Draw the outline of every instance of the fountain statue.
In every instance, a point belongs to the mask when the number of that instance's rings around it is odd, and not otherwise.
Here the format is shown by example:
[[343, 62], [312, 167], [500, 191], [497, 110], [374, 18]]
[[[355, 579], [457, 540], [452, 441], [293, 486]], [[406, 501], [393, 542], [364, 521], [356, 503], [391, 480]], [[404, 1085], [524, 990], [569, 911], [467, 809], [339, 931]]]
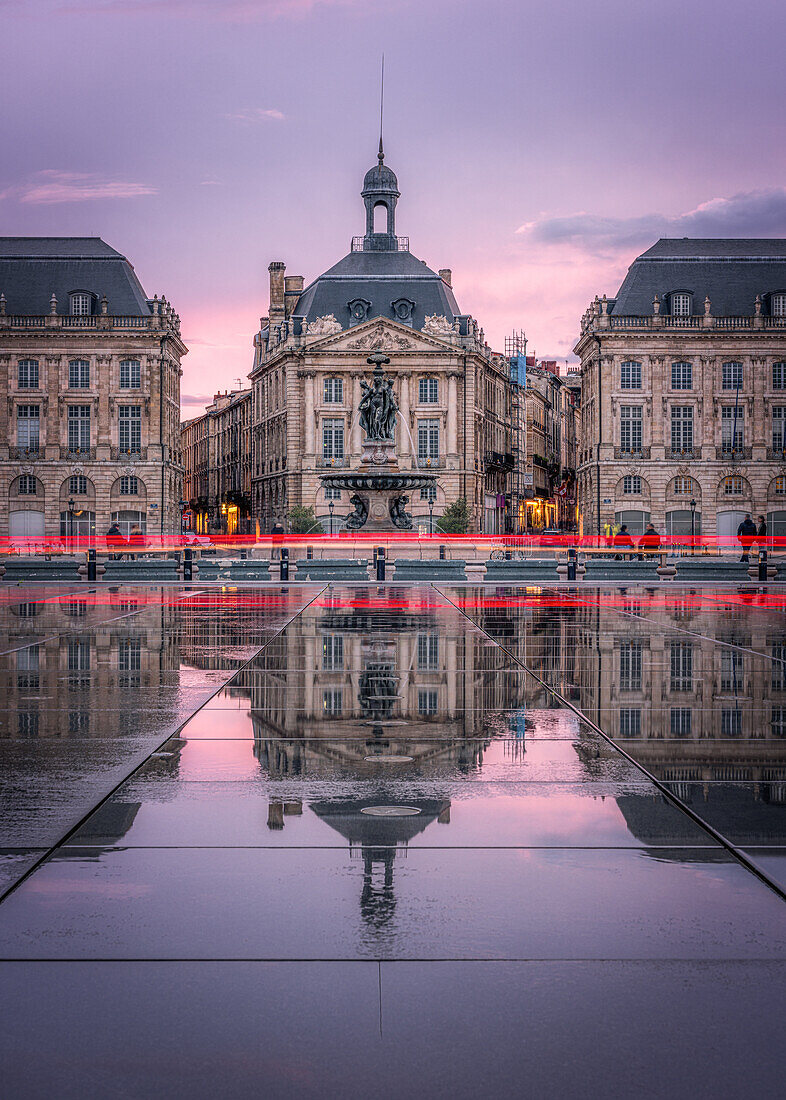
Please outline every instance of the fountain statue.
[[358, 409], [358, 421], [365, 436], [360, 469], [354, 472], [322, 474], [321, 480], [326, 488], [346, 490], [352, 493], [350, 501], [354, 508], [345, 521], [345, 528], [350, 531], [378, 532], [413, 529], [412, 513], [405, 509], [410, 499], [404, 492], [435, 486], [436, 475], [426, 471], [402, 472], [399, 468], [395, 451], [395, 430], [398, 408], [391, 379], [385, 376], [383, 365], [391, 363], [385, 352], [375, 351], [366, 361], [374, 367], [371, 382], [361, 381], [362, 394]]

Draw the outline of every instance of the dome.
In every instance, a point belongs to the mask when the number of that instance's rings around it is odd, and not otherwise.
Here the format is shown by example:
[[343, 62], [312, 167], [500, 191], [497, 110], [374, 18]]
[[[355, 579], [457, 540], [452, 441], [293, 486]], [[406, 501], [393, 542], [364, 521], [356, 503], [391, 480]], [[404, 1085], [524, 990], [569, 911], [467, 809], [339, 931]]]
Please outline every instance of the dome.
[[397, 177], [394, 172], [385, 163], [380, 163], [369, 169], [364, 178], [363, 195], [373, 192], [392, 192], [399, 196]]

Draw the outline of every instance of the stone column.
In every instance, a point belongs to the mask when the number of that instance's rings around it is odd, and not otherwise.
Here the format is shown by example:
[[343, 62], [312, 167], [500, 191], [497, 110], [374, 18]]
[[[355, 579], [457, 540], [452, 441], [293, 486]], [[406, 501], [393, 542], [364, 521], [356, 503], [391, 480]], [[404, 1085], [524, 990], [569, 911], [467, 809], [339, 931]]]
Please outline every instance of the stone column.
[[314, 371], [304, 372], [305, 382], [305, 400], [304, 405], [305, 427], [305, 455], [313, 455], [315, 452], [315, 431], [314, 408]]
[[351, 453], [357, 457], [360, 455], [362, 446], [361, 435], [361, 430], [358, 418], [358, 409], [361, 398], [360, 384], [362, 376], [362, 372], [358, 371], [353, 371], [351, 376], [352, 380], [352, 406], [349, 412], [351, 427]]
[[399, 455], [403, 458], [410, 456], [410, 394], [411, 372], [405, 371], [399, 373], [400, 382], [399, 407], [401, 421], [400, 427], [400, 435], [398, 449]]
[[457, 452], [458, 395], [458, 375], [452, 371], [448, 376], [448, 397], [446, 423], [447, 431], [446, 450], [448, 455], [454, 456]]

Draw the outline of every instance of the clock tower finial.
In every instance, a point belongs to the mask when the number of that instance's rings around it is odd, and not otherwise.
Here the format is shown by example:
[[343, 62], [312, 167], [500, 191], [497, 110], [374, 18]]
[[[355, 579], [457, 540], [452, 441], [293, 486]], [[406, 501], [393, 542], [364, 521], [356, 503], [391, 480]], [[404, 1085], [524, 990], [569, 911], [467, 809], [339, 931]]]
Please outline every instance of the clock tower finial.
[[384, 51], [381, 60], [381, 74], [380, 97], [380, 132], [378, 156], [379, 167], [381, 167], [384, 162], [383, 137], [383, 118], [384, 96]]

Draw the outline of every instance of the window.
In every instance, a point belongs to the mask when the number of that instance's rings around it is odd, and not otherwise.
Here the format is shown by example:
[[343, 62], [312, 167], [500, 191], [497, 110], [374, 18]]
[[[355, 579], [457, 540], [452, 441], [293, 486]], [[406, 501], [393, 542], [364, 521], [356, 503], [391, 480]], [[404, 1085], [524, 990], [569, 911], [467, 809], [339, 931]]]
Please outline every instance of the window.
[[777, 406], [772, 408], [772, 447], [774, 451], [786, 452], [786, 410], [786, 406]]
[[37, 389], [39, 386], [39, 365], [37, 360], [24, 359], [18, 361], [18, 389]]
[[341, 499], [341, 490], [337, 488], [329, 487], [325, 487], [325, 499], [329, 501], [331, 500], [336, 501]]
[[324, 378], [324, 399], [325, 403], [330, 403], [343, 404], [343, 379], [335, 377]]
[[86, 495], [88, 490], [87, 485], [87, 478], [82, 475], [74, 475], [70, 477], [69, 484], [69, 493], [72, 495]]
[[620, 388], [629, 390], [633, 389], [640, 390], [642, 387], [642, 378], [641, 363], [637, 362], [622, 362], [620, 369]]
[[435, 502], [437, 495], [436, 485], [430, 485], [420, 489], [420, 500]]
[[89, 388], [90, 384], [90, 366], [88, 361], [84, 360], [73, 360], [69, 362], [69, 388]]
[[721, 713], [721, 732], [722, 736], [733, 737], [740, 737], [742, 732], [741, 711], [736, 707], [734, 708], [722, 708]]
[[680, 362], [671, 363], [671, 381], [672, 389], [677, 390], [692, 390], [692, 364], [688, 362]]
[[772, 383], [773, 389], [780, 390], [786, 389], [786, 362], [780, 362], [772, 364]]
[[786, 737], [786, 706], [779, 705], [777, 706], [773, 705], [771, 717], [771, 730], [772, 736], [782, 738]]
[[729, 496], [734, 495], [743, 495], [744, 491], [744, 485], [743, 478], [738, 476], [731, 476], [724, 479], [723, 484], [723, 494]]
[[679, 316], [683, 317], [690, 316], [692, 312], [692, 294], [681, 292], [671, 294], [671, 312], [673, 316]]
[[139, 453], [141, 449], [141, 407], [136, 405], [128, 406], [123, 404], [119, 408], [119, 450], [129, 453]]
[[439, 420], [435, 419], [418, 420], [418, 462], [424, 462], [439, 459]]
[[322, 639], [322, 668], [326, 671], [331, 671], [342, 670], [344, 666], [344, 656], [343, 635], [337, 634], [325, 634]]
[[693, 643], [678, 641], [671, 641], [670, 646], [670, 685], [671, 691], [693, 691]]
[[67, 658], [69, 671], [88, 671], [91, 667], [90, 641], [86, 639], [70, 639], [68, 642], [68, 649]]
[[18, 715], [17, 729], [19, 737], [37, 737], [39, 732], [39, 715], [37, 711], [20, 711]]
[[690, 708], [686, 707], [673, 707], [670, 713], [670, 731], [672, 737], [687, 737], [691, 735], [692, 712]]
[[786, 293], [776, 293], [771, 296], [771, 312], [772, 316], [783, 318], [786, 318]]
[[344, 458], [344, 419], [324, 419], [323, 424], [323, 459], [327, 461], [332, 460], [339, 460]]
[[743, 654], [731, 649], [723, 649], [720, 656], [721, 672], [721, 692], [738, 692], [742, 685], [742, 679], [744, 668], [744, 658]]
[[693, 406], [671, 406], [671, 446], [672, 452], [691, 452], [693, 445]]
[[620, 708], [619, 715], [619, 727], [620, 737], [629, 738], [639, 737], [641, 734], [641, 708]]
[[17, 410], [17, 443], [19, 447], [32, 452], [37, 452], [39, 448], [40, 428], [40, 405], [18, 405]]
[[72, 315], [79, 316], [89, 315], [91, 313], [92, 301], [92, 296], [87, 293], [78, 292], [70, 295], [70, 310]]
[[729, 454], [738, 451], [742, 451], [744, 443], [744, 409], [739, 406], [723, 406], [721, 410], [722, 428], [722, 451]]
[[620, 690], [629, 691], [636, 691], [641, 690], [642, 669], [642, 644], [638, 641], [621, 642], [620, 651]]
[[19, 477], [18, 490], [19, 495], [37, 495], [37, 480], [34, 475], [24, 474]]
[[438, 380], [435, 378], [419, 378], [419, 394], [418, 399], [420, 404], [433, 403], [438, 403]]
[[137, 638], [122, 638], [118, 640], [118, 667], [119, 671], [133, 672], [141, 670], [141, 639]]
[[120, 362], [120, 389], [139, 389], [141, 386], [141, 365], [139, 360], [124, 360]]
[[418, 669], [422, 670], [435, 671], [439, 669], [439, 635], [436, 633], [420, 633], [417, 637], [417, 653]]
[[626, 453], [633, 453], [640, 452], [642, 448], [642, 406], [621, 406], [620, 446], [622, 451]]
[[68, 449], [73, 452], [90, 450], [90, 405], [70, 405], [68, 409]]
[[69, 711], [69, 734], [85, 734], [89, 732], [90, 726], [90, 712], [82, 710]]
[[775, 480], [774, 491], [776, 495], [786, 495], [786, 476], [779, 476]]
[[722, 363], [722, 389], [727, 390], [733, 390], [741, 388], [743, 379], [743, 363], [735, 362]]
[[438, 704], [438, 694], [436, 690], [418, 690], [418, 713], [422, 716], [432, 716], [437, 714]]
[[127, 476], [125, 475], [120, 477], [120, 495], [138, 495], [139, 489], [137, 476]]
[[674, 479], [674, 484], [673, 491], [675, 495], [692, 495], [694, 487], [693, 481], [690, 477], [684, 476], [679, 476]]
[[642, 491], [642, 484], [641, 477], [637, 475], [626, 475], [623, 479], [623, 494], [640, 495]]
[[771, 648], [772, 663], [771, 670], [771, 690], [775, 692], [781, 692], [786, 690], [786, 645], [776, 643]]
[[327, 715], [341, 716], [343, 708], [343, 691], [340, 689], [327, 689], [323, 691], [323, 713]]

